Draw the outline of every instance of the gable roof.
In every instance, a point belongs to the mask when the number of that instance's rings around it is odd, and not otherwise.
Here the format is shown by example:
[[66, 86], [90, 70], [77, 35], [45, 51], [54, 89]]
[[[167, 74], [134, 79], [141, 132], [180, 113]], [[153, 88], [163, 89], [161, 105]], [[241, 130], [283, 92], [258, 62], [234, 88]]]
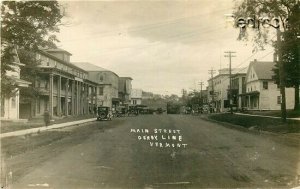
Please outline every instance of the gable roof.
[[73, 64], [87, 71], [110, 71], [108, 70], [103, 68], [87, 62], [72, 62]]
[[275, 68], [275, 63], [273, 62], [261, 61], [257, 61], [255, 60], [250, 62], [249, 68], [252, 67], [257, 75], [257, 78], [263, 80], [272, 80], [272, 75], [273, 77], [274, 73], [272, 69]]
[[65, 53], [69, 55], [73, 55], [71, 53], [63, 49], [59, 48], [43, 48], [45, 49], [40, 49], [49, 53], [54, 52], [61, 52]]
[[100, 67], [88, 62], [72, 62], [72, 64], [73, 64], [88, 72], [110, 72], [114, 74], [118, 77], [119, 77], [116, 73], [110, 70], [108, 70], [104, 68]]

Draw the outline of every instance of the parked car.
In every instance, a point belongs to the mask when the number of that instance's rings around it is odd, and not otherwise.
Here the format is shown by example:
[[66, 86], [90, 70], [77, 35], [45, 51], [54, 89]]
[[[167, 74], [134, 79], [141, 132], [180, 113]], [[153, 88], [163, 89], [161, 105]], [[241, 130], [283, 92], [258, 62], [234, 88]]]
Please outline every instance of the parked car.
[[162, 114], [163, 113], [163, 109], [161, 108], [157, 108], [156, 113], [158, 114]]
[[128, 112], [126, 106], [118, 106], [116, 109], [116, 111], [115, 116], [118, 117], [122, 117], [126, 116]]
[[112, 113], [110, 109], [110, 107], [102, 106], [100, 107], [98, 107], [97, 110], [97, 120], [112, 120]]
[[134, 115], [134, 116], [138, 115], [138, 108], [135, 106], [129, 106], [128, 109], [128, 115]]

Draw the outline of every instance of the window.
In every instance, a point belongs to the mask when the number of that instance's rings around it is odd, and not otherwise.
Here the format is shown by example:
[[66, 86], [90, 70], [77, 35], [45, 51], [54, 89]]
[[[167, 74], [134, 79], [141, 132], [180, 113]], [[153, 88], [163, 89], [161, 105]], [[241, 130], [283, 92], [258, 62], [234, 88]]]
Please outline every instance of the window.
[[137, 100], [133, 100], [133, 103], [134, 105], [137, 104]]
[[101, 83], [102, 82], [104, 78], [103, 79], [103, 75], [100, 75], [99, 80], [100, 78]]
[[103, 95], [103, 87], [99, 87], [99, 95]]
[[277, 96], [277, 104], [281, 104], [281, 96]]
[[46, 61], [48, 67], [50, 64], [49, 58], [46, 58]]
[[39, 60], [41, 59], [41, 55], [37, 53], [36, 55], [36, 59]]
[[267, 91], [268, 87], [268, 82], [267, 81], [263, 81], [263, 89], [266, 89]]

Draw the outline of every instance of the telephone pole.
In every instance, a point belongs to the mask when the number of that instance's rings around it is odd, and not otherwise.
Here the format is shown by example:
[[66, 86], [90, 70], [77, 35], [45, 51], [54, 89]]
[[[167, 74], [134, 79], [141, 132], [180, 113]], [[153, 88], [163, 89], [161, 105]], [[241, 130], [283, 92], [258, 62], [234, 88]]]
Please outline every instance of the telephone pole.
[[281, 117], [283, 122], [286, 122], [287, 115], [286, 108], [286, 103], [285, 86], [285, 78], [286, 78], [283, 64], [282, 59], [281, 41], [281, 32], [279, 28], [276, 29], [277, 33], [277, 48], [276, 50], [277, 60], [274, 60], [278, 63], [279, 69], [279, 84], [281, 96]]
[[201, 99], [200, 103], [201, 107], [203, 103], [202, 94], [202, 87], [204, 83], [202, 81], [198, 83], [200, 86], [200, 99]]
[[232, 95], [231, 82], [232, 84], [231, 79], [231, 69], [232, 71], [231, 66], [231, 58], [233, 57], [237, 57], [233, 54], [237, 52], [231, 51], [226, 51], [224, 57], [229, 57], [229, 98], [230, 108], [230, 112], [233, 113], [232, 106], [232, 102], [231, 104], [232, 99]]
[[212, 95], [211, 93], [212, 97], [212, 102], [214, 105], [215, 107], [214, 96], [214, 75], [216, 71], [216, 69], [215, 71], [212, 67], [210, 71], [209, 69], [208, 71], [211, 76], [212, 90]]

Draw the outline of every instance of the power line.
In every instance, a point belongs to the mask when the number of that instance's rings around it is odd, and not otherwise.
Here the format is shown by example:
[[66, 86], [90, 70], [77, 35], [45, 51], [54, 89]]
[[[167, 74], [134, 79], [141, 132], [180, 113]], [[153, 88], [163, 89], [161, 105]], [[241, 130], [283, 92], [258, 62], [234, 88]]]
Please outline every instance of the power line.
[[[201, 16], [203, 16], [209, 14], [220, 12], [227, 10], [231, 10], [227, 8], [225, 9], [221, 9], [209, 12], [210, 13], [205, 13], [193, 15], [191, 16], [181, 17], [169, 20], [167, 20], [160, 22], [142, 25], [130, 27], [125, 28], [121, 30], [114, 30], [103, 32], [95, 32], [89, 33], [89, 35], [93, 35], [93, 38], [95, 38], [95, 35], [101, 35], [102, 38], [104, 36], [115, 35], [115, 33], [119, 33], [125, 30], [129, 32], [135, 32], [140, 31], [149, 30], [157, 28], [164, 27], [167, 25], [175, 24], [181, 22], [185, 21], [187, 19], [195, 18]], [[70, 40], [72, 41], [84, 39], [88, 39], [86, 38], [82, 38], [80, 39]]]

